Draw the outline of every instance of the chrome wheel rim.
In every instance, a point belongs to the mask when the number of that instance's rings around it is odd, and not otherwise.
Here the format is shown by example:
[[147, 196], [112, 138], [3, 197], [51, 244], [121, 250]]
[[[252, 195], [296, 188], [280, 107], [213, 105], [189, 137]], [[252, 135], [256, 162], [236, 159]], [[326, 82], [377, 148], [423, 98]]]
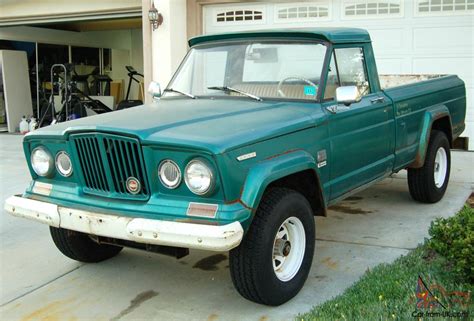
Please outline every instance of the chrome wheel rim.
[[304, 257], [306, 244], [305, 233], [304, 227], [300, 219], [296, 217], [290, 217], [282, 223], [277, 232], [274, 241], [272, 256], [272, 259], [274, 271], [278, 279], [284, 282], [290, 281], [298, 272], [301, 266]]
[[443, 186], [446, 179], [447, 171], [447, 163], [448, 163], [446, 150], [442, 147], [440, 147], [437, 151], [436, 153], [434, 167], [434, 181], [437, 188], [441, 188]]

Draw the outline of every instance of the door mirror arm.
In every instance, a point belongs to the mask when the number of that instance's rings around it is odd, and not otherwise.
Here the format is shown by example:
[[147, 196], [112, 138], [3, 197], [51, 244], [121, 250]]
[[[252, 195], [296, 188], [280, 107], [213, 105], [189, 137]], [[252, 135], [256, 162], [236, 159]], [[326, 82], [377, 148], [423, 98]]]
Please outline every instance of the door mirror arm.
[[357, 86], [343, 86], [336, 89], [336, 101], [337, 103], [326, 108], [330, 113], [335, 114], [339, 112], [349, 110], [351, 104], [356, 103], [361, 101], [361, 97]]
[[327, 106], [326, 109], [332, 114], [337, 114], [339, 112], [346, 111], [350, 109], [350, 107], [348, 106], [337, 104], [333, 104], [335, 105]]

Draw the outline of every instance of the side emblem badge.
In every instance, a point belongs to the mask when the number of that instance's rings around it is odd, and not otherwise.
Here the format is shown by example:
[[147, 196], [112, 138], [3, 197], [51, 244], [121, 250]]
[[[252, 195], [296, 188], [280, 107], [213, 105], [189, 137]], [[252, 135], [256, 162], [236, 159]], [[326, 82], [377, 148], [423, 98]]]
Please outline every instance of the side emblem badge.
[[139, 193], [141, 189], [141, 185], [138, 179], [134, 177], [129, 177], [126, 182], [126, 187], [129, 193], [133, 194], [137, 194]]
[[327, 165], [327, 154], [325, 149], [318, 151], [317, 156], [317, 164], [318, 168], [320, 168]]
[[239, 161], [243, 161], [248, 159], [255, 158], [256, 156], [256, 152], [252, 152], [250, 153], [244, 154], [237, 157], [238, 162]]

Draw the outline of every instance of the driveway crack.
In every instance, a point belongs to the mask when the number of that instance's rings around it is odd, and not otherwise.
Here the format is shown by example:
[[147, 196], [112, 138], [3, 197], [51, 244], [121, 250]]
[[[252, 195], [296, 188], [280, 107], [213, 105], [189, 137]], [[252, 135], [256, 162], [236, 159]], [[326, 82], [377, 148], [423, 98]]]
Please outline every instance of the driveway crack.
[[44, 287], [61, 278], [75, 271], [81, 267], [85, 265], [86, 264], [82, 264], [50, 280], [45, 283], [38, 286], [4, 303], [0, 305], [0, 308], [5, 306], [11, 303], [28, 295]]
[[415, 247], [412, 248], [400, 247], [385, 245], [379, 245], [362, 243], [358, 242], [348, 241], [334, 240], [328, 239], [316, 238], [317, 241], [322, 241], [338, 243], [351, 244], [365, 246], [377, 247], [382, 248], [389, 248], [398, 249], [409, 250], [413, 250]]

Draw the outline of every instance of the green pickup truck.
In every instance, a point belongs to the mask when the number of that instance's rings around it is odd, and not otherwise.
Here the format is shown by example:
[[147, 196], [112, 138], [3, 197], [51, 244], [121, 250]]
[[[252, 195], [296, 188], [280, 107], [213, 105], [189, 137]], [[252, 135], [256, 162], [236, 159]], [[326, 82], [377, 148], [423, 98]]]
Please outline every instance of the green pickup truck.
[[277, 30], [199, 36], [189, 40], [190, 50], [166, 89], [161, 92], [159, 85], [152, 82], [151, 91], [155, 98], [152, 104], [48, 126], [27, 135], [24, 140], [24, 150], [33, 181], [23, 194], [6, 199], [5, 210], [11, 214], [49, 225], [53, 242], [65, 256], [83, 262], [99, 262], [117, 255], [125, 246], [182, 257], [192, 248], [216, 251], [229, 251], [231, 278], [238, 292], [249, 300], [268, 305], [279, 305], [294, 297], [302, 287], [309, 273], [315, 249], [315, 215], [325, 215], [329, 206], [403, 169], [408, 169], [408, 188], [413, 199], [425, 203], [438, 202], [446, 192], [450, 173], [450, 146], [465, 128], [466, 94], [464, 82], [454, 75], [378, 75], [369, 33], [360, 29], [337, 28], [329, 29]]

